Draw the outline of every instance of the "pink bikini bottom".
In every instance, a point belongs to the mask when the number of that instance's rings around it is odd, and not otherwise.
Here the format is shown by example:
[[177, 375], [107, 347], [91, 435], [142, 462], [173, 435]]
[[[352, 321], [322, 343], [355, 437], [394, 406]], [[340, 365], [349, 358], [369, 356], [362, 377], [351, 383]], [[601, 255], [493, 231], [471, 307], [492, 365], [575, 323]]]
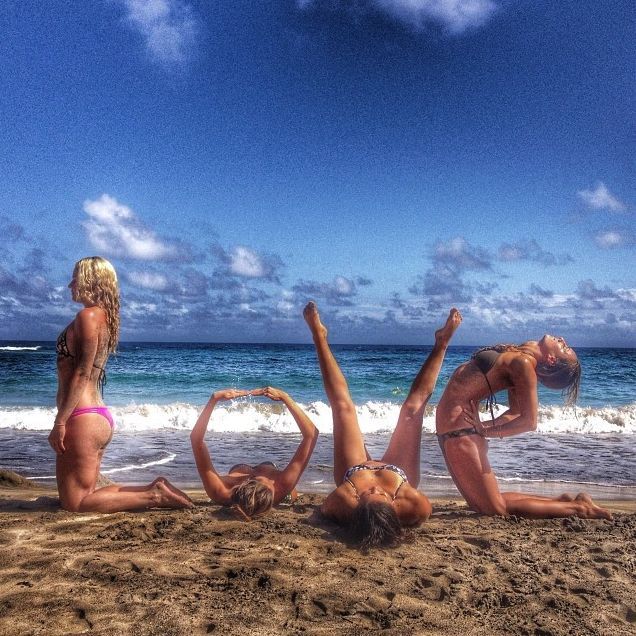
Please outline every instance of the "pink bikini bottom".
[[114, 429], [114, 421], [112, 415], [107, 407], [97, 406], [78, 408], [74, 409], [69, 418], [69, 419], [76, 416], [92, 413], [100, 415], [106, 419], [110, 425], [111, 429]]

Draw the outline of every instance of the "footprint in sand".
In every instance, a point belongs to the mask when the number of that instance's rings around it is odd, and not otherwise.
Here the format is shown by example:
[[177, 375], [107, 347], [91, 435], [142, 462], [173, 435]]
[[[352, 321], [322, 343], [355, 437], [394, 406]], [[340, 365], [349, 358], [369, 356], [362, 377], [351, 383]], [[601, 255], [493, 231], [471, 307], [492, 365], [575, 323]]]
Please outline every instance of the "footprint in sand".
[[429, 600], [436, 601], [443, 601], [449, 594], [448, 581], [444, 578], [436, 580], [428, 577], [422, 577], [416, 580], [414, 593], [420, 595]]

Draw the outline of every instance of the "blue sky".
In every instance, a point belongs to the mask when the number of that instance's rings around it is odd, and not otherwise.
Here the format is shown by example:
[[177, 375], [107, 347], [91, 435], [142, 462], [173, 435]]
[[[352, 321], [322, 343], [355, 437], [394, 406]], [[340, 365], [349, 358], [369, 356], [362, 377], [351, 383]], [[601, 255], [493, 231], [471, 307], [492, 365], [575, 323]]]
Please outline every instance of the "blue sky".
[[300, 312], [307, 299], [316, 299], [337, 343], [427, 343], [450, 306], [460, 307], [465, 318], [456, 343], [472, 344], [530, 339], [552, 331], [581, 346], [633, 346], [636, 317], [636, 179], [635, 72], [636, 10], [633, 2], [572, 0], [283, 0], [267, 3], [178, 0], [104, 0], [49, 3], [10, 0], [0, 7], [1, 49], [0, 232], [6, 240], [0, 255], [0, 339], [52, 339], [73, 316], [67, 285], [76, 259], [99, 253], [117, 267], [122, 289], [122, 338], [128, 340], [307, 342]]

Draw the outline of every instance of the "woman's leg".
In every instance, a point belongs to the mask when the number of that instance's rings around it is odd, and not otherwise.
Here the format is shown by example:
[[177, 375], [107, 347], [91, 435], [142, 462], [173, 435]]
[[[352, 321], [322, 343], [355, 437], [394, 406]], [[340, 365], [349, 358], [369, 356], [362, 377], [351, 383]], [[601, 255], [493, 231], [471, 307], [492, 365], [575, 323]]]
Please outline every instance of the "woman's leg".
[[530, 494], [514, 493], [501, 493], [506, 502], [508, 513], [531, 518], [557, 518], [571, 516], [577, 516], [583, 518], [599, 518], [612, 519], [611, 513], [595, 504], [589, 495], [580, 492], [574, 499], [560, 497], [552, 499]]
[[114, 512], [155, 507], [181, 508], [190, 506], [191, 502], [184, 494], [162, 478], [145, 487], [127, 487], [115, 485], [95, 490], [104, 449], [110, 439], [112, 432], [108, 423], [100, 414], [85, 414], [71, 419], [67, 424], [65, 440], [66, 452], [57, 456], [56, 473], [60, 501], [63, 508], [70, 511], [95, 512]]
[[462, 320], [461, 314], [457, 309], [452, 308], [444, 326], [435, 332], [435, 344], [412, 384], [410, 391], [401, 409], [398, 421], [382, 461], [400, 466], [405, 472], [409, 482], [416, 489], [420, 480], [420, 450], [422, 426], [425, 408], [434, 390], [449, 342]]
[[470, 507], [481, 514], [506, 516], [511, 514], [531, 518], [558, 518], [572, 516], [587, 518], [612, 518], [609, 512], [595, 505], [589, 497], [585, 500], [585, 495], [579, 495], [573, 501], [554, 499], [548, 499], [532, 495], [520, 496], [520, 493], [501, 493], [487, 457], [488, 444], [487, 440], [477, 435], [469, 435], [444, 440], [444, 456], [450, 473], [456, 485]]
[[302, 313], [312, 334], [321, 371], [325, 390], [332, 409], [334, 449], [334, 480], [337, 486], [342, 483], [345, 471], [350, 467], [357, 464], [363, 463], [369, 459], [364, 444], [363, 437], [358, 424], [356, 410], [350, 395], [347, 383], [332, 353], [327, 340], [327, 330], [321, 322], [317, 307], [314, 302], [309, 302]]

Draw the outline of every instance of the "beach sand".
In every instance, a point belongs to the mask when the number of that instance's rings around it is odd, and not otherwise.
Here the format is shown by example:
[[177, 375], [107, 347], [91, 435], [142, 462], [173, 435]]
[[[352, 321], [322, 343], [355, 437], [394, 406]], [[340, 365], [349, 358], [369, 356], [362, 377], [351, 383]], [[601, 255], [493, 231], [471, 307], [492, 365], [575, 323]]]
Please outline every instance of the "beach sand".
[[316, 510], [323, 496], [305, 494], [293, 508], [279, 508], [260, 521], [240, 522], [210, 502], [202, 491], [189, 492], [200, 506], [186, 511], [153, 511], [107, 515], [66, 513], [59, 509], [55, 492], [17, 482], [0, 488], [0, 634], [258, 634], [529, 634], [636, 634], [636, 508], [633, 502], [604, 502], [614, 513], [615, 521], [501, 519], [476, 516], [457, 501], [435, 500], [433, 519], [412, 533], [412, 542], [391, 550], [376, 550], [366, 557], [348, 545], [337, 527], [321, 518]]

